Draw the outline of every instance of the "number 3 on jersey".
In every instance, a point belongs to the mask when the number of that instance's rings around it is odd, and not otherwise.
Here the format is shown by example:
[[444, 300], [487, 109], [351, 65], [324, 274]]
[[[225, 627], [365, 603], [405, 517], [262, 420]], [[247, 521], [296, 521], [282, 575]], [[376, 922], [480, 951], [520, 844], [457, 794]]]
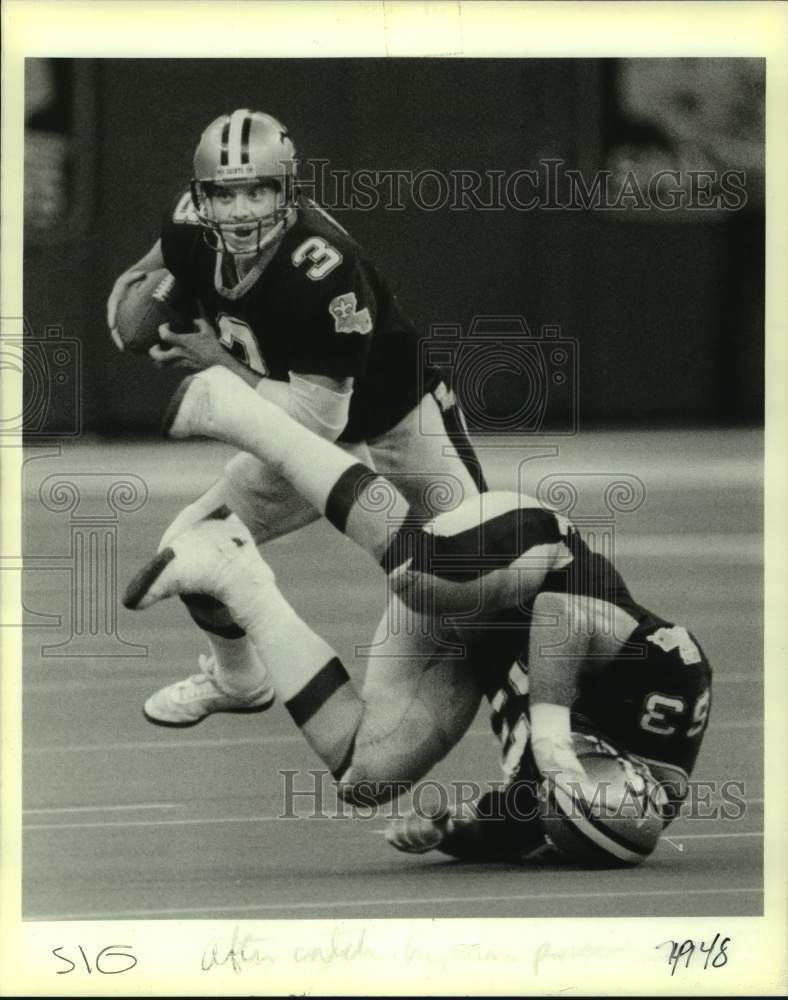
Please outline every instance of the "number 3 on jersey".
[[322, 279], [343, 261], [342, 254], [320, 237], [313, 236], [298, 246], [292, 255], [292, 262], [297, 268], [307, 259], [312, 260], [312, 265], [306, 272], [308, 278], [315, 281]]
[[245, 322], [223, 313], [217, 317], [217, 324], [219, 332], [219, 341], [231, 354], [256, 373], [262, 376], [267, 376], [267, 368], [260, 353], [256, 339], [251, 328]]

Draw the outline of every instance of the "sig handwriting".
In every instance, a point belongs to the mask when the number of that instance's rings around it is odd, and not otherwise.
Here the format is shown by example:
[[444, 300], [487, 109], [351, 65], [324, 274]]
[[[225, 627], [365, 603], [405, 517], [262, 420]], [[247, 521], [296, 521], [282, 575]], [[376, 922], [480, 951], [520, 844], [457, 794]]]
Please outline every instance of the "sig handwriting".
[[727, 949], [731, 939], [727, 937], [721, 938], [719, 931], [708, 946], [705, 941], [701, 941], [697, 944], [691, 939], [687, 939], [680, 943], [673, 940], [668, 940], [656, 946], [657, 949], [670, 947], [668, 962], [672, 977], [683, 961], [683, 969], [689, 969], [697, 950], [698, 956], [694, 963], [696, 969], [703, 961], [703, 969], [724, 967], [728, 961]]
[[[67, 951], [68, 946], [62, 945], [51, 950], [52, 955], [61, 962], [71, 967], [56, 969], [56, 975], [68, 974], [84, 967], [89, 975], [95, 972], [104, 975], [113, 975], [128, 972], [137, 965], [137, 958], [133, 955], [131, 945], [111, 944], [100, 949], [94, 954], [90, 948], [87, 952], [81, 945], [77, 945], [76, 951], [70, 950], [73, 959], [68, 956]], [[77, 956], [77, 950], [81, 958], [81, 962]]]

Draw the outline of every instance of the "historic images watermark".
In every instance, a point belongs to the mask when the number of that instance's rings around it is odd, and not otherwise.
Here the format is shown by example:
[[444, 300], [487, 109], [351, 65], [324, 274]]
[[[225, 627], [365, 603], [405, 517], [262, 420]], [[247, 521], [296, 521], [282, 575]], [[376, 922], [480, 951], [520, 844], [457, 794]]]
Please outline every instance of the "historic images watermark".
[[[558, 324], [546, 324], [533, 331], [522, 315], [479, 315], [474, 317], [465, 329], [455, 323], [433, 324], [420, 345], [422, 378], [438, 369], [445, 381], [436, 393], [450, 431], [452, 411], [461, 399], [463, 412], [476, 438], [505, 435], [572, 436], [579, 431], [579, 345], [576, 339], [566, 336]], [[422, 421], [420, 432], [426, 435], [436, 432]]]
[[[81, 345], [77, 339], [66, 337], [61, 325], [48, 325], [38, 334], [24, 317], [3, 317], [0, 321], [0, 366], [6, 386], [2, 413], [0, 417], [0, 436], [23, 436], [27, 438], [73, 438], [79, 436], [82, 428], [81, 398]], [[10, 401], [13, 379], [22, 380], [21, 407]]]
[[[513, 781], [485, 782], [459, 780], [443, 783], [430, 779], [417, 782], [354, 782], [352, 798], [338, 796], [336, 781], [326, 769], [281, 769], [280, 775], [280, 811], [277, 818], [295, 820], [339, 818], [397, 820], [413, 813], [426, 819], [447, 813], [468, 815], [471, 808], [479, 818], [502, 821], [507, 818], [527, 821], [544, 815], [552, 807], [544, 793], [544, 780], [521, 779]], [[590, 789], [568, 784], [578, 817], [582, 817], [588, 808], [601, 811], [610, 819], [636, 818], [647, 809], [656, 809], [672, 820], [679, 815], [690, 820], [739, 821], [747, 815], [746, 781], [732, 778], [724, 781], [686, 781], [680, 803], [675, 796], [673, 783], [653, 779], [642, 783], [634, 779], [626, 784], [599, 781]]]
[[329, 159], [310, 159], [296, 162], [300, 192], [330, 211], [403, 211], [412, 208], [423, 211], [497, 212], [574, 211], [661, 213], [738, 211], [748, 206], [747, 171], [735, 169], [720, 170], [704, 169], [691, 170], [661, 169], [645, 175], [633, 170], [599, 170], [590, 175], [570, 167], [561, 158], [539, 158], [532, 167], [511, 170], [491, 169], [413, 169], [366, 167], [350, 170], [331, 168]]

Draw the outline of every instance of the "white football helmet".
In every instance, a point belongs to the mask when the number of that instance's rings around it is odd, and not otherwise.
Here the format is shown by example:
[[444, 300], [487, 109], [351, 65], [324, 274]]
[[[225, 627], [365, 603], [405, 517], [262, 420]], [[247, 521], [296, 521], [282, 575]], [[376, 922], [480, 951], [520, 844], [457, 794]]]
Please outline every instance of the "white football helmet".
[[295, 210], [296, 192], [296, 150], [286, 127], [275, 118], [262, 112], [238, 109], [211, 122], [203, 132], [194, 156], [194, 175], [191, 182], [192, 198], [207, 242], [214, 250], [232, 253], [250, 253], [249, 249], [240, 250], [234, 247], [232, 237], [240, 231], [245, 236], [250, 227], [248, 221], [242, 224], [216, 221], [211, 201], [211, 186], [262, 181], [275, 185], [278, 193], [277, 206], [273, 213], [253, 221], [257, 236], [251, 252], [258, 252], [278, 238], [284, 230], [288, 216]]
[[573, 748], [588, 778], [583, 783], [562, 781], [561, 772], [547, 772], [540, 788], [539, 803], [542, 826], [551, 843], [573, 861], [592, 867], [607, 867], [639, 864], [653, 852], [668, 818], [669, 801], [664, 785], [656, 779], [644, 762], [618, 748], [603, 738], [590, 733], [572, 733]]

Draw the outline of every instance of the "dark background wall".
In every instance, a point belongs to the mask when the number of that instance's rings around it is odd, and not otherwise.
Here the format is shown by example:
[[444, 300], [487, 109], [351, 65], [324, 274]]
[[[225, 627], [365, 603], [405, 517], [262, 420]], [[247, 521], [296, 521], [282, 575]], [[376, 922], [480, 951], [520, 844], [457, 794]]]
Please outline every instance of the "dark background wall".
[[[174, 380], [142, 359], [117, 354], [104, 324], [104, 303], [115, 276], [151, 247], [168, 200], [189, 180], [193, 147], [207, 121], [237, 106], [266, 109], [288, 124], [302, 159], [327, 159], [334, 170], [374, 169], [512, 171], [536, 166], [539, 158], [556, 157], [590, 175], [604, 165], [604, 137], [610, 114], [605, 62], [590, 60], [152, 60], [114, 59], [73, 63], [69, 86], [73, 112], [70, 175], [74, 205], [66, 223], [25, 241], [25, 314], [34, 332], [56, 324], [82, 343], [84, 427], [106, 433], [154, 430]], [[372, 254], [421, 330], [445, 322], [467, 327], [478, 314], [522, 314], [533, 330], [554, 323], [578, 342], [581, 425], [758, 423], [763, 410], [763, 223], [759, 208], [668, 223], [620, 213], [552, 211], [426, 211], [410, 204], [404, 211], [334, 211], [335, 215]]]

